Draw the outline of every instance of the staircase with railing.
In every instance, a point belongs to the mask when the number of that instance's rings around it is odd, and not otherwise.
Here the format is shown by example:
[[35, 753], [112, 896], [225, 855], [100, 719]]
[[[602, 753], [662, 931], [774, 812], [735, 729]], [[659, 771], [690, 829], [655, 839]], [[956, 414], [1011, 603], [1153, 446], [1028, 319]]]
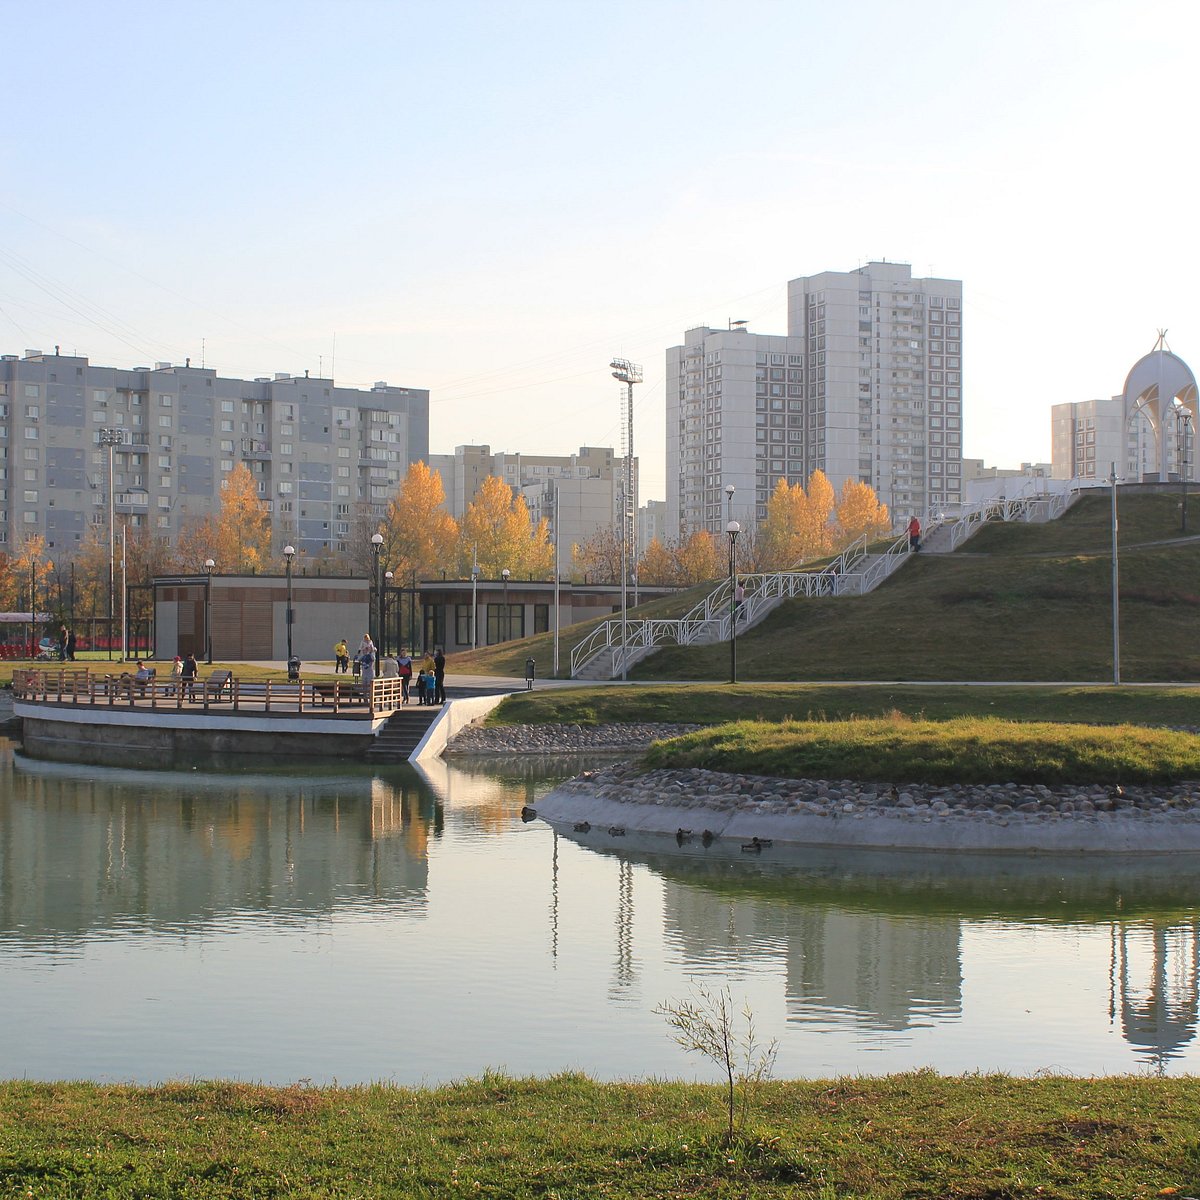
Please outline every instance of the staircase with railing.
[[739, 608], [733, 595], [731, 579], [725, 579], [681, 618], [610, 619], [600, 624], [571, 654], [571, 676], [578, 679], [610, 679], [624, 674], [628, 668], [663, 644], [702, 645], [728, 641], [733, 620], [739, 634], [757, 624], [783, 600], [799, 597], [861, 595], [874, 588], [901, 563], [907, 552], [907, 538], [898, 539], [885, 553], [868, 553], [866, 536], [860, 536], [828, 565], [818, 570], [737, 574], [745, 594]]
[[[738, 574], [745, 596], [739, 609], [731, 597], [732, 580], [725, 579], [681, 619], [610, 619], [601, 624], [571, 652], [571, 677], [584, 680], [614, 679], [663, 644], [702, 645], [728, 641], [733, 618], [739, 633], [752, 628], [783, 600], [798, 597], [865, 595], [877, 587], [907, 560], [911, 553], [908, 536], [904, 534], [882, 551], [869, 552], [865, 536], [858, 538], [831, 563], [820, 570]], [[1058, 518], [1078, 499], [1078, 488], [1053, 493], [1036, 491], [1032, 481], [1020, 495], [984, 501], [963, 509], [952, 519], [939, 512], [924, 515], [922, 550], [933, 554], [950, 553], [991, 520], [1038, 523]]]

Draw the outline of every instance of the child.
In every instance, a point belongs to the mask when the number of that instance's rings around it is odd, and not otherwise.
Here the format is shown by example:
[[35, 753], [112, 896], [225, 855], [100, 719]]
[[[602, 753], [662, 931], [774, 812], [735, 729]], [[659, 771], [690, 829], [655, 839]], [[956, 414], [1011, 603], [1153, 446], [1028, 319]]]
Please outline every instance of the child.
[[432, 671], [424, 674], [423, 693], [424, 698], [423, 702], [428, 705], [434, 705], [436, 702], [436, 679], [435, 675]]
[[423, 706], [426, 702], [426, 675], [423, 667], [418, 673], [415, 683], [418, 701]]

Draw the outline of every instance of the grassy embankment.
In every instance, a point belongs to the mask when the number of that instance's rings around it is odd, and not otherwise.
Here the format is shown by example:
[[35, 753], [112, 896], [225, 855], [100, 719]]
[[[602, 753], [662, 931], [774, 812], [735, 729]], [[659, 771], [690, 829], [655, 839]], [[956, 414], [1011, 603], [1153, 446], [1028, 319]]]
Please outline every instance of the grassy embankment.
[[[953, 555], [919, 555], [868, 597], [788, 601], [738, 639], [739, 678], [751, 681], [822, 679], [951, 680], [1064, 680], [1105, 682], [1112, 679], [1110, 502], [1106, 494], [1083, 497], [1062, 519], [1042, 525], [994, 524], [983, 529]], [[1129, 495], [1120, 500], [1121, 662], [1125, 682], [1200, 679], [1200, 642], [1194, 631], [1200, 615], [1200, 539], [1181, 539], [1177, 494]], [[665, 646], [632, 669], [635, 679], [719, 679], [727, 677], [730, 650], [723, 644], [704, 647]], [[540, 677], [550, 675], [553, 637], [546, 634], [453, 657], [453, 669], [459, 673], [522, 675], [526, 656], [535, 657]], [[679, 616], [705, 595], [716, 583], [632, 611], [634, 616]], [[570, 651], [599, 621], [561, 631], [560, 674], [568, 675]]]
[[1200, 1083], [1193, 1078], [1019, 1079], [997, 1076], [947, 1078], [924, 1072], [889, 1077], [765, 1084], [756, 1094], [745, 1136], [727, 1147], [722, 1136], [722, 1093], [715, 1087], [662, 1082], [602, 1085], [572, 1074], [539, 1081], [493, 1076], [431, 1090], [308, 1088], [270, 1089], [242, 1084], [180, 1084], [150, 1089], [19, 1082], [0, 1086], [0, 1192], [35, 1197], [545, 1197], [788, 1197], [794, 1200], [913, 1200], [920, 1197], [1073, 1200], [1195, 1195], [1200, 1173]]
[[963, 718], [941, 722], [888, 719], [808, 722], [733, 722], [653, 745], [643, 757], [648, 767], [699, 768], [791, 778], [846, 779], [933, 784], [980, 784], [1003, 782], [1034, 784], [1148, 784], [1200, 779], [1200, 740], [1190, 733], [1125, 726], [1099, 728], [1085, 725], [999, 721], [993, 718]]
[[[1110, 506], [1106, 495], [1083, 497], [1062, 519], [1042, 525], [996, 524], [984, 528], [953, 555], [920, 555], [866, 597], [789, 601], [778, 607], [761, 624], [738, 639], [738, 676], [748, 680], [817, 679], [1103, 681], [1112, 679]], [[1200, 642], [1195, 633], [1200, 611], [1200, 539], [1179, 539], [1178, 497], [1159, 494], [1124, 497], [1120, 517], [1121, 676], [1125, 682], [1200, 679]], [[729, 669], [728, 645], [693, 648], [665, 647], [633, 668], [636, 679], [721, 679]]]

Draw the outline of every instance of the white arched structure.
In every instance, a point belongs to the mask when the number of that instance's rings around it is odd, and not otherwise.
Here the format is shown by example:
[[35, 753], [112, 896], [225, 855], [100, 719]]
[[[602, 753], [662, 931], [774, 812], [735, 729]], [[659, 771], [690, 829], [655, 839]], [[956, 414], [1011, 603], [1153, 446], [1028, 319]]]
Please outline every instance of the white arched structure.
[[1155, 468], [1161, 481], [1167, 480], [1170, 474], [1168, 423], [1182, 416], [1190, 420], [1194, 431], [1197, 405], [1197, 385], [1195, 377], [1186, 363], [1167, 348], [1164, 337], [1161, 333], [1156, 348], [1137, 362], [1131, 369], [1126, 380], [1123, 394], [1126, 431], [1135, 416], [1145, 419], [1153, 433], [1155, 450]]

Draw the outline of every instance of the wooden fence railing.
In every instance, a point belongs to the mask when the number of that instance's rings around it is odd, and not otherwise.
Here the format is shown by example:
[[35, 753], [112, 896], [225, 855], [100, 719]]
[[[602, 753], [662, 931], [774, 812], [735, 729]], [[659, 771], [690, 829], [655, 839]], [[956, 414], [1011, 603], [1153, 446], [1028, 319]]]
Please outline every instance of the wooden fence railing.
[[368, 696], [359, 683], [340, 680], [240, 680], [224, 670], [190, 682], [156, 677], [140, 683], [132, 672], [102, 674], [86, 669], [54, 668], [21, 668], [13, 672], [14, 698], [45, 703], [186, 711], [329, 712], [336, 716], [345, 711], [372, 716], [393, 711], [401, 704], [402, 692], [400, 679], [374, 679]]

